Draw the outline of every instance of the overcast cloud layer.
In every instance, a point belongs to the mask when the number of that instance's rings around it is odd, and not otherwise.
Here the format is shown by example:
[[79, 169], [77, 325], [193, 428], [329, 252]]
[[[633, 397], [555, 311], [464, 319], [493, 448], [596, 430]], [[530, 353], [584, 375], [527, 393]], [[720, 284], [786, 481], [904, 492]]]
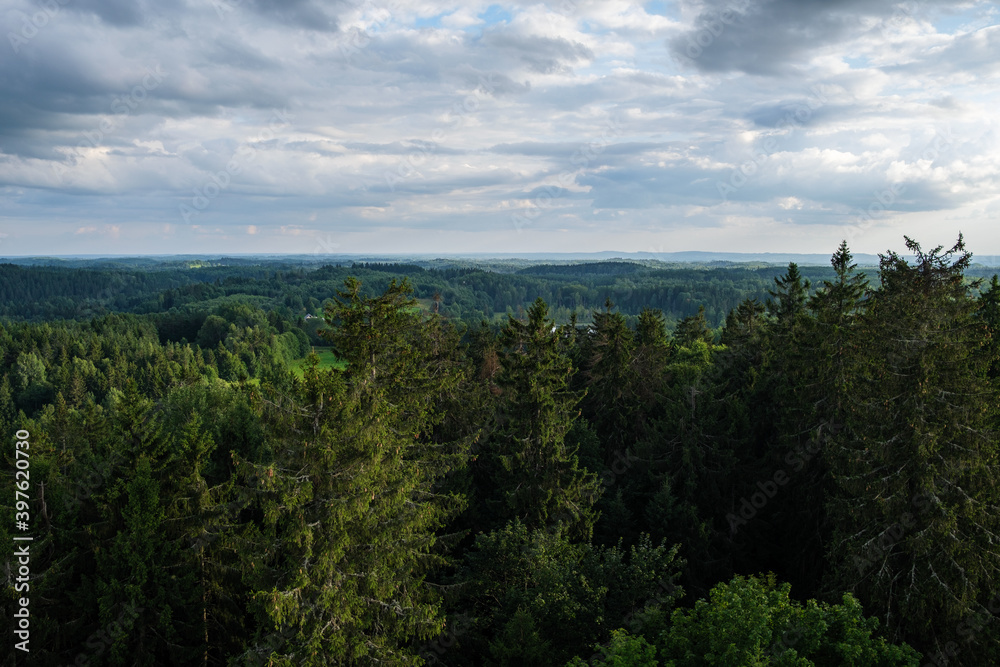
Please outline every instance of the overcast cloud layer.
[[633, 3], [613, 0], [491, 3], [290, 0], [1, 0], [0, 10], [0, 254], [330, 252], [680, 251], [831, 252], [844, 237], [858, 253], [901, 249], [903, 233], [930, 245], [951, 245], [960, 230], [979, 255], [1000, 254], [1000, 98], [1000, 9], [995, 2], [886, 2], [878, 0], [721, 0]]

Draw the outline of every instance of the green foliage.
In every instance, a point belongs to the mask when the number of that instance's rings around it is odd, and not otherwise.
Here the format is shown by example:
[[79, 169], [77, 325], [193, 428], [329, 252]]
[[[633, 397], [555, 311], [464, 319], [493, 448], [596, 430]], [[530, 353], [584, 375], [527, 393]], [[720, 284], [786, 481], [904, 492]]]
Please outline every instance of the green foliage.
[[710, 346], [714, 341], [714, 335], [707, 321], [704, 307], [700, 307], [698, 313], [694, 315], [686, 317], [678, 323], [674, 333], [674, 341], [681, 346], [692, 346], [700, 341]]
[[645, 306], [640, 313], [636, 327], [636, 337], [638, 345], [647, 346], [651, 348], [665, 347], [667, 343], [667, 337], [665, 321], [662, 312]]
[[712, 589], [709, 600], [697, 600], [693, 609], [674, 611], [669, 628], [659, 640], [661, 655], [666, 664], [678, 667], [792, 665], [805, 667], [813, 665], [915, 666], [919, 664], [919, 655], [906, 645], [896, 646], [872, 635], [879, 622], [863, 617], [861, 606], [849, 595], [844, 595], [843, 605], [829, 605], [811, 600], [803, 604], [789, 599], [789, 584], [778, 585], [772, 574], [764, 579], [737, 576], [727, 584], [720, 584]]
[[575, 408], [582, 396], [568, 388], [573, 367], [544, 303], [540, 299], [528, 310], [528, 319], [522, 322], [510, 317], [500, 337], [499, 371], [496, 382], [501, 393], [496, 429], [482, 446], [477, 472], [488, 494], [483, 497], [484, 513], [494, 527], [512, 520], [521, 521], [531, 528], [567, 526], [574, 536], [589, 537], [595, 517], [592, 508], [599, 495], [600, 485], [596, 475], [580, 467], [576, 453], [567, 446], [566, 438], [578, 413]]
[[35, 385], [41, 385], [45, 383], [46, 379], [46, 370], [43, 361], [34, 352], [22, 352], [17, 358], [14, 368], [14, 388], [19, 391], [24, 391]]
[[[452, 605], [461, 613], [474, 619], [470, 630], [457, 641], [462, 658], [454, 658], [458, 664], [531, 664], [562, 664], [583, 647], [607, 640], [611, 631], [631, 622], [637, 611], [659, 609], [670, 610], [682, 591], [674, 584], [679, 563], [676, 559], [677, 548], [653, 547], [647, 536], [627, 552], [617, 547], [607, 548], [569, 542], [564, 531], [531, 530], [517, 521], [497, 531], [477, 536], [474, 548], [467, 553], [455, 583], [460, 584], [459, 599]], [[514, 643], [503, 641], [499, 637], [518, 638]]]
[[[598, 437], [604, 445], [604, 458], [609, 465], [615, 454], [634, 444], [636, 427], [635, 408], [641, 404], [638, 400], [640, 376], [635, 365], [635, 333], [628, 327], [623, 314], [610, 312], [613, 305], [608, 301], [606, 313], [595, 313], [593, 325], [581, 342], [578, 355], [581, 359], [580, 369], [587, 392], [581, 404], [584, 413], [597, 432]], [[656, 326], [651, 324], [647, 315], [647, 326]], [[655, 332], [646, 334], [655, 338]]]
[[[299, 320], [308, 314], [321, 314], [323, 303], [351, 276], [366, 283], [366, 297], [382, 292], [392, 279], [411, 278], [418, 298], [431, 309], [434, 295], [439, 293], [438, 313], [468, 322], [488, 321], [503, 324], [508, 313], [528, 308], [536, 297], [544, 298], [557, 322], [566, 323], [574, 315], [585, 322], [610, 296], [632, 323], [645, 307], [662, 311], [670, 325], [703, 307], [711, 327], [720, 324], [728, 311], [747, 298], [764, 299], [775, 275], [780, 271], [777, 267], [668, 265], [660, 262], [589, 262], [556, 266], [536, 265], [514, 272], [501, 261], [467, 267], [454, 260], [432, 260], [423, 267], [407, 264], [381, 264], [325, 265], [321, 262], [227, 258], [197, 265], [182, 261], [158, 260], [121, 261], [110, 267], [105, 261], [61, 261], [59, 266], [18, 266], [0, 264], [0, 318], [42, 320], [91, 318], [116, 313], [152, 314], [162, 341], [195, 341], [208, 315], [215, 314], [241, 328], [248, 326], [232, 319], [223, 310], [235, 303], [250, 304], [265, 311], [274, 312], [310, 336], [312, 344], [322, 344], [313, 331], [322, 319]], [[824, 268], [803, 267], [802, 272], [821, 279], [829, 273]]]
[[224, 341], [229, 334], [230, 323], [225, 319], [218, 315], [212, 314], [207, 317], [197, 335], [197, 344], [204, 348], [214, 348]]
[[657, 649], [642, 637], [633, 636], [622, 630], [614, 630], [610, 641], [606, 646], [600, 645], [594, 646], [600, 652], [599, 663], [593, 659], [589, 662], [585, 662], [578, 656], [567, 663], [567, 667], [583, 667], [589, 664], [598, 664], [610, 667], [658, 667], [660, 663], [657, 659]]
[[295, 360], [290, 366], [295, 375], [301, 379], [303, 378], [306, 371], [311, 367], [315, 358], [316, 368], [321, 371], [333, 369], [341, 370], [345, 370], [347, 366], [346, 362], [338, 358], [329, 347], [321, 347], [319, 348], [312, 348], [312, 351], [307, 353], [304, 358]]
[[278, 448], [274, 460], [258, 463], [240, 459], [240, 476], [263, 520], [246, 526], [243, 536], [243, 570], [261, 629], [242, 658], [252, 662], [295, 665], [389, 661], [395, 664], [417, 664], [407, 641], [433, 637], [444, 626], [436, 594], [423, 583], [429, 569], [442, 561], [434, 552], [435, 532], [460, 505], [459, 500], [434, 494], [434, 482], [455, 464], [455, 458], [420, 438], [440, 417], [434, 411], [437, 396], [460, 379], [444, 348], [455, 341], [409, 306], [407, 284], [392, 285], [382, 296], [370, 299], [360, 295], [358, 282], [348, 280], [338, 302], [327, 309], [329, 321], [337, 324], [330, 338], [349, 365], [345, 372], [321, 372], [313, 365], [293, 397], [273, 396], [265, 413]]
[[774, 290], [768, 290], [768, 294], [774, 299], [768, 301], [768, 309], [780, 323], [788, 322], [804, 311], [810, 285], [810, 281], [803, 278], [796, 263], [792, 262], [788, 266], [786, 274], [774, 279], [775, 286]]
[[[962, 274], [971, 261], [961, 238], [945, 253], [940, 246], [926, 253], [909, 238], [906, 246], [917, 256], [913, 264], [893, 252], [883, 256], [880, 271], [882, 287], [869, 295], [869, 305], [860, 317], [854, 344], [847, 357], [844, 426], [825, 447], [836, 490], [828, 504], [836, 532], [829, 546], [834, 570], [827, 585], [835, 590], [850, 590], [884, 620], [892, 638], [907, 641], [928, 652], [942, 651], [968, 617], [982, 610], [1000, 582], [1000, 554], [996, 548], [1000, 527], [1000, 473], [995, 426], [998, 387], [987, 380], [991, 358], [982, 345], [984, 326], [974, 315], [977, 307]], [[981, 633], [953, 663], [972, 664], [996, 651], [999, 634]]]
[[988, 375], [991, 380], [996, 381], [1000, 376], [1000, 279], [997, 275], [993, 275], [986, 291], [982, 292], [977, 302], [975, 317], [986, 325], [989, 336], [983, 343], [991, 360]]
[[[76, 268], [0, 266], [0, 314], [32, 321], [0, 322], [0, 429], [31, 431], [32, 664], [405, 664], [490, 665], [913, 664], [915, 647], [940, 666], [1000, 663], [996, 589], [1000, 588], [1000, 478], [998, 474], [1000, 278], [980, 287], [961, 238], [954, 248], [926, 251], [907, 238], [914, 259], [888, 252], [872, 285], [842, 242], [827, 267], [666, 268], [648, 261], [529, 266], [513, 261], [482, 269], [451, 265], [289, 266], [238, 259], [187, 265], [141, 261]], [[11, 563], [15, 509], [10, 495], [0, 499], [0, 556]], [[0, 476], [10, 489], [17, 467], [8, 446]], [[675, 611], [680, 583], [701, 602]], [[735, 572], [777, 571], [777, 579], [732, 578]], [[4, 599], [17, 597], [9, 576]]]

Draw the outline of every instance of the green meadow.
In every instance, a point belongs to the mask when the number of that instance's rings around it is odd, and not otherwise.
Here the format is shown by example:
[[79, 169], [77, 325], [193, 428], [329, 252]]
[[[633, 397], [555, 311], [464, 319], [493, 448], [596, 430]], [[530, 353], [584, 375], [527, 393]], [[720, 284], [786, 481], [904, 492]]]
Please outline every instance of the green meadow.
[[[319, 356], [320, 362], [318, 367], [322, 370], [326, 369], [335, 368], [342, 370], [347, 366], [346, 362], [340, 359], [335, 355], [330, 347], [317, 347], [313, 347], [313, 351]], [[302, 378], [308, 365], [308, 355], [307, 357], [293, 361], [291, 367], [298, 377]]]

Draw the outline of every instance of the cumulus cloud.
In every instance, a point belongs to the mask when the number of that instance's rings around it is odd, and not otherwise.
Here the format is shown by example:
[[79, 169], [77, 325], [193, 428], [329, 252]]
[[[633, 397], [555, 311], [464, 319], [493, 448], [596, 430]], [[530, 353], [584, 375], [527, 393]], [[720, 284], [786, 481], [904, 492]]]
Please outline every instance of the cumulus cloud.
[[827, 251], [851, 229], [859, 251], [883, 250], [906, 220], [923, 225], [933, 214], [946, 221], [931, 230], [964, 231], [996, 253], [1000, 239], [992, 223], [1000, 182], [997, 103], [998, 11], [990, 1], [710, 0], [639, 4], [620, 0], [383, 3], [378, 0], [243, 0], [38, 3], [12, 0], [0, 11], [0, 82], [0, 228], [6, 253], [252, 251], [306, 252], [334, 235], [340, 252], [514, 250], [644, 250], [682, 242], [696, 249]]

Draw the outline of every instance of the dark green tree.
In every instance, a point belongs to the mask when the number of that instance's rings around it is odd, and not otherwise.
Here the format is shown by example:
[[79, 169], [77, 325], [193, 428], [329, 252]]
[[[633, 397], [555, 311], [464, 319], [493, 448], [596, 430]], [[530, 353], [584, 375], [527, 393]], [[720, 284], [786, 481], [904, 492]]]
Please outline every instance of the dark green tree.
[[640, 346], [647, 346], [651, 348], [666, 347], [668, 343], [668, 338], [665, 320], [662, 311], [645, 306], [640, 313], [636, 327], [636, 343]]
[[[847, 358], [858, 342], [855, 327], [868, 286], [867, 278], [857, 271], [845, 241], [831, 257], [834, 279], [824, 281], [806, 303], [806, 308], [777, 321], [772, 328], [756, 404], [756, 413], [775, 426], [775, 434], [760, 432], [757, 439], [771, 443], [766, 452], [766, 465], [758, 474], [758, 479], [770, 477], [780, 469], [789, 479], [780, 489], [781, 501], [769, 504], [751, 529], [754, 545], [771, 545], [769, 550], [761, 550], [753, 568], [778, 567], [792, 584], [809, 595], [819, 595], [826, 562], [812, 556], [825, 550], [831, 531], [824, 509], [831, 486], [828, 467], [822, 453], [829, 435], [843, 427], [843, 403], [848, 393]], [[799, 294], [795, 280], [783, 281]]]
[[709, 345], [714, 342], [714, 334], [709, 326], [706, 318], [704, 306], [700, 306], [697, 314], [683, 318], [676, 326], [673, 338], [677, 345], [688, 346], [699, 340]]
[[207, 651], [205, 581], [200, 555], [191, 549], [192, 540], [207, 519], [207, 506], [198, 499], [206, 490], [201, 474], [214, 445], [200, 418], [195, 415], [176, 431], [169, 431], [163, 418], [162, 406], [129, 391], [115, 406], [113, 429], [123, 437], [107, 455], [118, 463], [115, 472], [100, 476], [97, 489], [86, 489], [92, 498], [79, 507], [81, 513], [96, 511], [102, 519], [89, 528], [87, 542], [93, 558], [93, 576], [84, 578], [79, 594], [94, 599], [98, 616], [87, 621], [96, 631], [116, 622], [122, 629], [92, 664], [161, 664], [165, 662], [192, 664], [203, 662]]
[[632, 428], [631, 440], [637, 440], [645, 433], [649, 423], [663, 402], [669, 377], [667, 370], [671, 352], [664, 316], [660, 310], [644, 308], [640, 313], [636, 326], [635, 340], [636, 344], [631, 361], [634, 377], [635, 394], [634, 404], [632, 408], [634, 424]]
[[988, 375], [991, 380], [995, 383], [1000, 376], [1000, 279], [995, 273], [991, 279], [988, 289], [980, 294], [977, 304], [976, 317], [986, 325], [989, 336], [984, 343], [987, 352], [992, 358]]
[[16, 415], [16, 411], [10, 382], [8, 377], [5, 373], [0, 379], [0, 433], [6, 436], [8, 431], [14, 427], [14, 420]]
[[567, 446], [566, 437], [579, 413], [580, 393], [569, 390], [572, 365], [544, 302], [540, 298], [529, 308], [525, 322], [510, 317], [501, 334], [500, 371], [496, 383], [502, 392], [497, 429], [488, 441], [483, 443], [477, 486], [490, 491], [484, 502], [492, 518], [488, 526], [500, 526], [516, 518], [532, 528], [566, 524], [574, 536], [589, 537], [595, 517], [592, 507], [599, 496], [600, 484], [595, 475], [580, 467], [576, 453]]
[[767, 304], [769, 312], [776, 317], [778, 321], [784, 323], [790, 321], [803, 311], [809, 294], [810, 281], [802, 276], [796, 263], [790, 261], [787, 271], [783, 276], [774, 278], [775, 285], [773, 290], [768, 290], [768, 294], [773, 298]]
[[594, 312], [594, 322], [582, 346], [582, 371], [586, 393], [581, 403], [584, 414], [595, 429], [604, 447], [606, 465], [610, 465], [615, 454], [634, 444], [636, 423], [634, 411], [638, 404], [639, 377], [634, 366], [635, 343], [633, 331], [629, 328], [623, 315], [610, 311], [613, 306], [609, 300], [606, 305], [606, 312]]
[[880, 258], [881, 287], [869, 296], [869, 306], [861, 316], [856, 347], [850, 352], [850, 390], [844, 393], [844, 429], [830, 437], [824, 448], [835, 488], [828, 506], [835, 531], [830, 550], [834, 570], [829, 582], [831, 589], [851, 591], [883, 620], [892, 639], [907, 641], [925, 652], [945, 651], [950, 640], [963, 645], [955, 664], [980, 664], [997, 650], [997, 619], [989, 617], [990, 630], [962, 639], [955, 638], [956, 629], [974, 615], [986, 611], [986, 602], [1000, 584], [1000, 555], [995, 546], [1000, 538], [1000, 471], [996, 434], [992, 429], [998, 403], [997, 389], [988, 382], [989, 355], [983, 352], [984, 325], [973, 316], [977, 306], [963, 275], [972, 260], [961, 237], [948, 252], [939, 247], [927, 252], [908, 237], [905, 244], [915, 257], [914, 263], [891, 251]]
[[446, 448], [425, 437], [441, 417], [436, 411], [436, 397], [460, 379], [445, 350], [450, 341], [415, 308], [408, 283], [392, 283], [380, 297], [363, 297], [358, 281], [348, 281], [327, 310], [331, 341], [348, 365], [346, 372], [308, 369], [296, 397], [270, 397], [266, 413], [277, 453], [273, 462], [239, 462], [244, 485], [254, 496], [263, 520], [248, 527], [242, 538], [246, 546], [245, 570], [260, 627], [244, 659], [269, 664], [302, 665], [393, 663], [418, 664], [410, 641], [431, 638], [443, 628], [439, 598], [426, 583], [427, 573], [443, 559], [435, 549], [435, 532], [461, 505], [460, 500], [435, 493], [435, 482], [464, 457], [464, 452]]
[[683, 590], [676, 584], [678, 568], [684, 564], [676, 557], [678, 547], [654, 546], [646, 535], [630, 550], [619, 547], [598, 547], [571, 541], [563, 530], [530, 530], [517, 520], [500, 530], [478, 536], [455, 578], [456, 612], [469, 620], [468, 627], [442, 662], [459, 665], [539, 665], [562, 664], [585, 646], [606, 641], [615, 628], [638, 626], [640, 613], [669, 614]]

